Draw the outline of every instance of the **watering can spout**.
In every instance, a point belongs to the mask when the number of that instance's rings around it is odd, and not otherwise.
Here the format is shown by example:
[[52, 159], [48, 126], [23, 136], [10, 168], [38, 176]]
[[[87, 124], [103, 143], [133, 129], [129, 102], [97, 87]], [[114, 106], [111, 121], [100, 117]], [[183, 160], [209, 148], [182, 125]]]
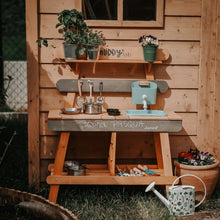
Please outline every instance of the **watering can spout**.
[[170, 202], [162, 195], [154, 188], [155, 184], [155, 182], [153, 182], [146, 188], [145, 192], [149, 192], [150, 191], [154, 192], [155, 195], [158, 196], [158, 197], [164, 204], [169, 210], [170, 208]]

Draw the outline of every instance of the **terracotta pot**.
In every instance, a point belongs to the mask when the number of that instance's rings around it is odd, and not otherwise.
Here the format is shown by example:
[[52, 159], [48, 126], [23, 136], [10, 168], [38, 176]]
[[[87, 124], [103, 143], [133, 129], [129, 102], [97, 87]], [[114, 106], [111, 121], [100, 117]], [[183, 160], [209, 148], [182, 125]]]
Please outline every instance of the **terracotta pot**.
[[[215, 164], [203, 166], [196, 166], [186, 165], [179, 163], [176, 160], [174, 164], [175, 166], [175, 175], [180, 176], [186, 174], [192, 174], [197, 176], [201, 178], [204, 182], [206, 186], [207, 192], [206, 201], [209, 200], [215, 188], [219, 175], [219, 163], [217, 160]], [[202, 184], [198, 179], [191, 177], [184, 177], [183, 179], [182, 177], [180, 184], [184, 185], [188, 185], [195, 186], [195, 196], [196, 200], [200, 201], [203, 197], [204, 193], [204, 188]]]

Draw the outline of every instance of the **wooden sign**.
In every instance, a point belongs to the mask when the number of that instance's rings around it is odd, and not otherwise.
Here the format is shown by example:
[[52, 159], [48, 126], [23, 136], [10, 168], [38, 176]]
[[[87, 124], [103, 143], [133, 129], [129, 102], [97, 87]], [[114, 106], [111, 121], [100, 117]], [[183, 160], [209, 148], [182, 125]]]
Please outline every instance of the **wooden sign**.
[[49, 130], [54, 131], [60, 131], [64, 132], [69, 131], [83, 131], [92, 132], [96, 131], [109, 132], [177, 132], [181, 130], [182, 128], [182, 121], [180, 120], [160, 120], [156, 119], [152, 120], [139, 120], [141, 119], [123, 120], [118, 119], [106, 120], [102, 119], [100, 120], [92, 119], [94, 120], [89, 119], [85, 119], [77, 120], [72, 119], [58, 120], [48, 119], [48, 126]]
[[100, 50], [99, 59], [102, 60], [143, 60], [143, 51], [142, 47], [118, 47], [110, 46], [108, 47], [101, 47]]
[[[81, 80], [83, 84], [82, 89], [83, 92], [90, 92], [89, 87], [88, 80], [91, 80], [93, 83], [93, 92], [99, 92], [99, 83], [102, 82], [103, 84], [103, 92], [131, 92], [131, 86], [132, 82], [139, 81], [143, 83], [143, 85], [147, 85], [145, 84], [150, 82], [148, 81], [144, 81], [141, 79], [103, 79], [93, 78], [95, 79], [82, 78]], [[77, 92], [79, 91], [78, 86], [78, 80], [74, 79], [59, 79], [56, 84], [56, 88], [61, 92]], [[166, 81], [160, 80], [153, 80], [151, 81], [157, 84], [157, 92], [160, 93], [165, 93], [168, 89], [168, 85]]]

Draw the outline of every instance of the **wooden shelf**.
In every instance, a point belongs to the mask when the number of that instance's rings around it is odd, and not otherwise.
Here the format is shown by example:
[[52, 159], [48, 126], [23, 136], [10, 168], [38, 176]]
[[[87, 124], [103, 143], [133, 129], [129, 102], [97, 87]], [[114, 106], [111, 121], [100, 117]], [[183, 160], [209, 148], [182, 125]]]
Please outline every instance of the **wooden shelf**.
[[66, 63], [93, 63], [91, 64], [98, 63], [110, 63], [110, 64], [114, 63], [118, 63], [123, 64], [123, 63], [128, 64], [130, 63], [135, 64], [133, 63], [139, 64], [137, 63], [142, 64], [162, 64], [162, 61], [148, 62], [147, 62], [143, 60], [65, 60]]
[[[87, 167], [86, 174], [85, 176], [77, 176], [67, 175], [67, 173], [63, 173], [62, 175], [53, 175], [54, 165], [55, 164], [50, 164], [49, 167], [49, 171], [51, 171], [51, 175], [47, 177], [47, 183], [50, 184], [56, 185], [57, 184], [62, 184], [66, 185], [73, 184], [82, 184], [86, 185], [90, 184], [101, 185], [147, 185], [151, 183], [152, 182], [156, 182], [156, 184], [160, 185], [171, 184], [178, 177], [174, 176], [165, 176], [164, 174], [164, 170], [162, 169], [157, 169], [157, 165], [147, 165], [150, 170], [155, 171], [159, 174], [161, 175], [159, 176], [115, 176], [117, 175], [111, 176], [107, 165], [108, 164], [90, 164], [85, 167]], [[131, 168], [136, 167], [138, 166], [134, 164], [124, 164], [122, 165], [118, 165], [120, 169], [122, 169], [128, 166]]]
[[61, 110], [50, 110], [48, 117], [48, 128], [53, 131], [60, 131], [64, 132], [69, 131], [87, 131], [116, 132], [179, 132], [182, 128], [182, 119], [178, 115], [173, 112], [168, 112], [168, 115], [163, 117], [155, 117], [133, 116], [128, 116], [122, 111], [120, 116], [110, 116], [106, 113], [96, 115], [80, 114], [73, 115], [61, 114]]
[[76, 185], [80, 184], [87, 185], [148, 185], [153, 182], [154, 182], [158, 185], [172, 185], [172, 184], [177, 177], [178, 176], [154, 176], [150, 177], [144, 176], [105, 176], [101, 175], [89, 176], [71, 176], [53, 175], [47, 177], [47, 183], [53, 185], [70, 185], [74, 184]]

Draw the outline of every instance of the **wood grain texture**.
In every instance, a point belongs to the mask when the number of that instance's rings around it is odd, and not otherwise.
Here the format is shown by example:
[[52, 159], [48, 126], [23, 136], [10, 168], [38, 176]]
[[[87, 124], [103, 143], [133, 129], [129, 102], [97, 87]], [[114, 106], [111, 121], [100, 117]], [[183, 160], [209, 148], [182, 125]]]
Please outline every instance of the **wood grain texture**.
[[[220, 162], [220, 144], [219, 146], [220, 140], [220, 109], [220, 68], [220, 47], [220, 22], [218, 22], [217, 25], [217, 36], [216, 55], [216, 66], [215, 85], [215, 103], [214, 116], [215, 120], [214, 125], [214, 139], [215, 137], [214, 144], [214, 154]], [[218, 0], [218, 18], [219, 20], [220, 12], [220, 3]]]
[[[52, 174], [57, 175], [61, 175], [63, 171], [63, 167], [66, 154], [66, 152], [69, 140], [70, 133], [68, 132], [62, 132], [60, 135], [59, 143], [57, 149], [55, 158], [54, 173]], [[52, 185], [50, 186], [49, 199], [50, 201], [56, 203], [57, 197], [59, 190], [59, 185]]]
[[[185, 112], [198, 112], [197, 99], [197, 90], [191, 90], [175, 89], [171, 90], [170, 89], [164, 94], [158, 94], [158, 109], [168, 111]], [[41, 102], [40, 111], [48, 111], [51, 109], [61, 109], [64, 107], [64, 103], [67, 98], [65, 95], [61, 94], [55, 89], [40, 89], [40, 100]], [[117, 108], [121, 110], [136, 109], [136, 105], [132, 103], [131, 93], [121, 93], [119, 97], [111, 93], [106, 93], [103, 105], [103, 109], [112, 108]], [[94, 92], [95, 101], [99, 94]], [[83, 96], [89, 97], [89, 93], [84, 93]], [[142, 106], [139, 107], [142, 108]]]
[[[177, 135], [196, 135], [197, 133], [197, 113], [178, 113], [183, 120], [183, 124], [182, 125], [183, 127], [181, 131], [177, 133], [174, 134]], [[57, 132], [51, 131], [48, 129], [47, 120], [48, 122], [48, 114], [46, 113], [41, 113], [40, 116], [40, 133], [43, 137], [44, 135], [49, 136], [56, 136], [60, 133]], [[41, 138], [43, 138], [42, 136]]]
[[116, 145], [117, 147], [116, 143], [117, 137], [116, 139], [117, 135], [116, 137], [116, 132], [112, 132], [111, 135], [111, 140], [109, 148], [108, 166], [109, 172], [111, 176], [115, 176], [115, 172], [116, 156]]
[[[82, 92], [88, 92], [90, 91], [89, 87], [88, 80], [91, 80], [93, 83], [93, 87], [92, 91], [95, 92], [99, 92], [99, 85], [101, 81], [103, 84], [103, 90], [102, 90], [104, 93], [109, 92], [121, 93], [122, 92], [132, 92], [132, 83], [136, 81], [140, 81], [138, 82], [144, 81], [140, 79], [116, 79], [90, 78], [82, 78], [81, 81], [83, 83], [82, 88]], [[58, 81], [57, 80], [56, 87], [59, 92], [77, 92], [79, 91], [78, 80], [68, 79], [62, 79]], [[153, 83], [157, 84], [157, 92], [160, 93], [165, 93], [168, 89], [168, 85], [165, 81], [159, 80], [161, 81], [156, 80], [152, 80]], [[149, 81], [146, 81], [148, 84], [149, 85]]]
[[37, 0], [26, 0], [26, 30], [27, 52], [27, 72], [28, 94], [28, 154], [29, 184], [34, 186], [38, 188], [40, 181], [40, 169], [39, 148], [39, 77], [38, 54], [38, 48], [36, 42], [37, 37], [38, 39], [38, 17], [37, 4]]
[[[176, 15], [183, 16], [181, 15], [190, 16], [201, 16], [201, 0], [183, 0], [185, 1], [177, 0], [166, 0], [165, 3], [165, 15]], [[79, 0], [60, 0], [55, 2], [52, 0], [40, 0], [40, 7], [39, 12], [42, 13], [57, 13], [65, 9], [73, 9], [75, 6], [78, 10], [79, 9], [81, 4]]]
[[[200, 40], [200, 33], [201, 17], [165, 17], [165, 25], [164, 29], [153, 29], [149, 31], [150, 34], [157, 37], [160, 41], [163, 40], [192, 40], [196, 41]], [[95, 30], [102, 31], [106, 39], [111, 40], [133, 40], [137, 41], [140, 36], [146, 34], [146, 30], [141, 30], [136, 28], [122, 29], [117, 29], [113, 27], [107, 28], [100, 27], [98, 28], [92, 28]], [[40, 35], [46, 38], [63, 38], [62, 36], [55, 27], [58, 22], [57, 15], [47, 14], [41, 14], [40, 17], [41, 22], [40, 31]]]
[[[169, 88], [194, 88], [194, 89], [198, 88], [198, 84], [199, 66], [184, 66], [162, 65], [156, 65], [152, 68], [154, 68], [155, 75], [155, 79], [160, 80], [165, 80], [168, 84]], [[101, 64], [97, 65], [95, 76], [91, 72], [91, 68], [92, 64], [88, 64], [80, 67], [80, 77], [87, 78], [114, 78], [119, 79], [128, 78], [132, 79], [133, 78], [144, 79], [145, 77], [143, 71], [143, 64], [131, 64], [123, 65], [125, 64], [120, 65], [114, 64]], [[47, 88], [56, 88], [56, 82], [61, 79], [68, 79], [73, 77], [74, 72], [70, 65], [66, 64], [40, 64], [40, 87]]]
[[[160, 42], [160, 47], [168, 50], [170, 54], [170, 55], [169, 59], [164, 63], [169, 64], [194, 65], [198, 65], [200, 61], [200, 43], [198, 42], [178, 42], [172, 41], [168, 42], [162, 41], [164, 42]], [[49, 44], [53, 44], [57, 48], [50, 47], [46, 48], [42, 46], [41, 51], [40, 63], [64, 63], [64, 61], [59, 59], [58, 60], [59, 55], [59, 51], [62, 46], [62, 40], [49, 40]], [[118, 46], [125, 47], [123, 46], [134, 47], [140, 47], [140, 51], [142, 50], [141, 46], [137, 44], [139, 43], [136, 41], [108, 41], [107, 39], [107, 44], [110, 46]]]
[[174, 15], [191, 16], [201, 16], [201, 5], [202, 0], [183, 0], [185, 1], [179, 0], [166, 0], [165, 9], [165, 15]]
[[79, 177], [73, 176], [48, 176], [47, 179], [47, 183], [50, 184], [56, 184], [54, 183], [61, 184], [71, 184], [79, 185], [77, 184], [89, 185], [87, 184], [96, 185], [148, 185], [153, 182], [154, 182], [158, 185], [167, 185], [165, 184], [171, 185], [173, 181], [178, 177], [174, 176], [162, 176], [154, 177], [156, 176], [148, 177], [144, 176], [140, 177], [130, 176], [131, 177], [115, 176], [108, 176], [98, 175], [96, 176], [77, 176]]
[[220, 2], [217, 0], [210, 1], [206, 0], [202, 0], [202, 27], [201, 52], [201, 56], [199, 88], [199, 93], [198, 104], [199, 108], [198, 119], [198, 128], [199, 126], [198, 135], [198, 141], [199, 139], [198, 147], [204, 151], [211, 151], [213, 154], [214, 138], [214, 126], [215, 120], [214, 115], [215, 93], [215, 85], [216, 65], [215, 61], [216, 57], [216, 51], [217, 17], [217, 4]]
[[[165, 0], [165, 4], [164, 29], [153, 28], [149, 29], [127, 28], [94, 28], [99, 30], [103, 30], [109, 45], [118, 46], [138, 46], [137, 38], [142, 34], [148, 33], [157, 36], [160, 41], [160, 47], [168, 49], [170, 53], [170, 58], [165, 64], [159, 65], [154, 65], [155, 79], [164, 80], [168, 83], [169, 89], [166, 93], [158, 96], [158, 105], [160, 109], [171, 110], [178, 112], [183, 119], [183, 130], [170, 136], [171, 151], [172, 157], [176, 157], [178, 152], [185, 150], [198, 143], [197, 133], [200, 128], [196, 122], [198, 119], [198, 113], [202, 107], [198, 103], [198, 88], [200, 89], [199, 79], [210, 79], [208, 72], [200, 78], [199, 74], [201, 49], [204, 45], [206, 51], [213, 42], [208, 40], [207, 47], [203, 44], [200, 45], [201, 35], [200, 37], [202, 20], [206, 19], [201, 12], [201, 4], [203, 0]], [[42, 159], [40, 164], [41, 168], [41, 180], [45, 181], [46, 165], [55, 155], [55, 149], [58, 143], [58, 132], [49, 131], [47, 125], [47, 112], [51, 109], [61, 109], [68, 98], [65, 93], [60, 94], [55, 88], [56, 80], [79, 76], [74, 72], [76, 64], [65, 64], [63, 60], [58, 59], [61, 50], [62, 40], [50, 40], [57, 48], [41, 48], [40, 67], [40, 90], [39, 96], [40, 102], [39, 110], [40, 119], [34, 118], [40, 121], [40, 156]], [[38, 31], [42, 37], [46, 37], [51, 39], [58, 38], [63, 38], [58, 33], [56, 28], [57, 18], [55, 14], [67, 8], [71, 9], [74, 7], [80, 8], [80, 1], [76, 0], [60, 0], [55, 2], [51, 0], [39, 0], [39, 19], [40, 23]], [[92, 74], [92, 64], [86, 64], [79, 67], [80, 77], [113, 78], [123, 79], [124, 78], [144, 78], [144, 68], [142, 64], [96, 64], [96, 74]], [[119, 145], [116, 157], [131, 158], [132, 154], [139, 158], [145, 157], [154, 158], [155, 154], [154, 148], [150, 137], [144, 137], [137, 134], [133, 137], [139, 140], [136, 145], [132, 141], [125, 133], [117, 138]], [[132, 104], [130, 94], [121, 94], [117, 97], [110, 93], [105, 96], [104, 109], [109, 107], [123, 109], [133, 109], [142, 107]], [[95, 137], [91, 137], [91, 143], [88, 148], [88, 158], [100, 158], [107, 158], [108, 152], [108, 147], [102, 147], [102, 142], [108, 142], [109, 135], [95, 134], [102, 140], [97, 146], [95, 142]], [[73, 132], [70, 140], [70, 157], [83, 158], [80, 148], [82, 139], [91, 135], [90, 133], [81, 134]], [[218, 118], [218, 101], [216, 100], [215, 114]], [[219, 131], [217, 121], [215, 120], [215, 132]], [[87, 152], [85, 140], [82, 145], [82, 149]], [[219, 140], [216, 134], [216, 153]], [[217, 100], [218, 94], [217, 88], [215, 92]], [[209, 5], [206, 10], [212, 10]], [[219, 86], [216, 82], [213, 88]], [[208, 39], [208, 31], [205, 38]], [[204, 72], [211, 70], [207, 68]], [[95, 93], [95, 98], [99, 95]], [[88, 93], [82, 94], [88, 96]]]
[[42, 13], [58, 13], [62, 11], [63, 10], [68, 9], [72, 9], [76, 8], [77, 10], [81, 10], [81, 2], [78, 0], [61, 0], [57, 1], [49, 0], [40, 0], [39, 3], [40, 7], [39, 8], [39, 12]]

